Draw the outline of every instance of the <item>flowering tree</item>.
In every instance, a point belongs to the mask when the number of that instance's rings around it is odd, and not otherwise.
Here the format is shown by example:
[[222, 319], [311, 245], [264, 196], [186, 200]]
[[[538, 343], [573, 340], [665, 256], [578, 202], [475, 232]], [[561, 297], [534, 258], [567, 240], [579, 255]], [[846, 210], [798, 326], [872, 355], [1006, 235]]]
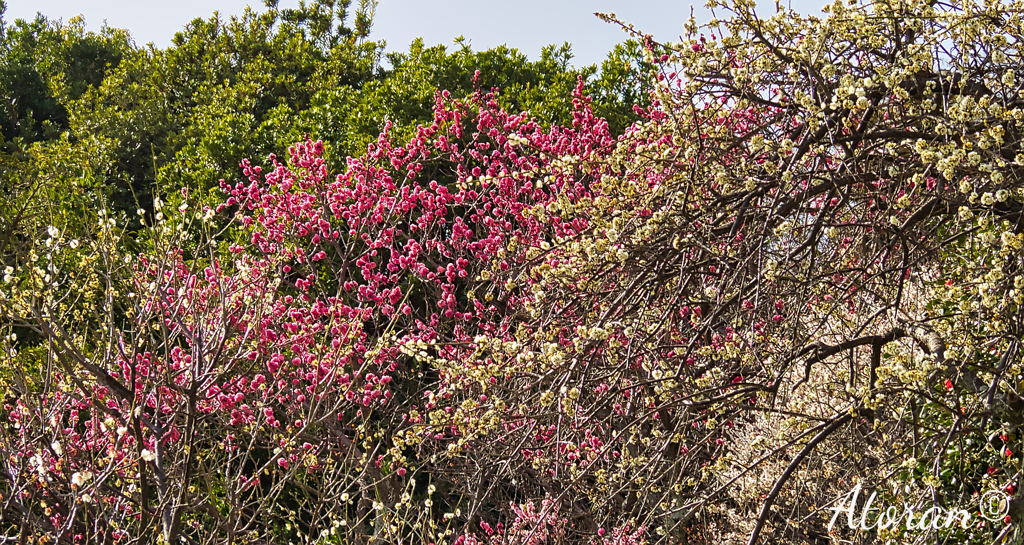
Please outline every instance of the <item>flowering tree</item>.
[[[113, 220], [101, 213], [90, 248], [84, 253], [55, 226], [31, 251], [23, 270], [7, 270], [6, 317], [44, 340], [39, 350], [16, 351], [17, 335], [8, 333], [5, 357], [18, 360], [11, 367], [28, 371], [14, 381], [6, 407], [4, 518], [19, 521], [18, 532], [68, 540], [177, 539], [281, 539], [321, 528], [333, 537], [428, 535], [437, 528], [431, 513], [443, 506], [458, 510], [454, 481], [432, 483], [433, 448], [460, 445], [479, 433], [474, 426], [442, 432], [426, 448], [418, 410], [434, 407], [425, 388], [449, 373], [429, 366], [427, 350], [450, 358], [469, 349], [474, 333], [501, 332], [517, 300], [481, 304], [476, 295], [491, 301], [481, 270], [515, 236], [525, 244], [540, 244], [542, 225], [522, 212], [552, 196], [521, 179], [490, 180], [474, 163], [486, 164], [493, 175], [543, 167], [542, 153], [554, 156], [613, 144], [605, 125], [580, 105], [580, 128], [543, 131], [534, 121], [502, 112], [490, 97], [482, 97], [473, 135], [466, 134], [471, 109], [440, 97], [435, 122], [405, 146], [393, 147], [385, 133], [364, 159], [352, 160], [344, 176], [327, 176], [321, 143], [299, 143], [284, 164], [272, 157], [270, 170], [244, 164], [249, 182], [223, 185], [226, 200], [214, 209], [197, 205], [185, 189], [172, 205], [161, 204], [148, 251], [132, 257]], [[439, 184], [422, 171], [452, 165], [460, 180], [457, 188]], [[234, 231], [213, 233], [213, 218], [232, 217]], [[471, 187], [466, 178], [484, 176]]]
[[[831, 7], [828, 19], [802, 19], [785, 10], [761, 20], [745, 2], [727, 6], [732, 16], [670, 45], [647, 40], [649, 60], [659, 64], [654, 104], [618, 139], [576, 87], [572, 126], [543, 129], [526, 115], [509, 114], [488, 94], [466, 104], [439, 93], [433, 121], [405, 143], [393, 142], [387, 131], [340, 175], [328, 174], [320, 142], [304, 141], [264, 168], [243, 162], [246, 181], [222, 184], [223, 202], [208, 206], [185, 190], [162, 207], [146, 243], [127, 241], [102, 213], [87, 245], [76, 249], [57, 225], [10, 271], [0, 298], [8, 373], [0, 484], [5, 532], [60, 541], [163, 542], [598, 543], [828, 541], [829, 504], [857, 485], [876, 489], [888, 504], [977, 508], [977, 495], [998, 488], [1008, 492], [1006, 521], [936, 528], [881, 524], [859, 534], [841, 525], [838, 538], [990, 542], [1019, 524], [1020, 338], [1022, 207], [1019, 68], [1020, 6], [908, 3]], [[14, 325], [40, 341], [28, 344], [13, 337]]]

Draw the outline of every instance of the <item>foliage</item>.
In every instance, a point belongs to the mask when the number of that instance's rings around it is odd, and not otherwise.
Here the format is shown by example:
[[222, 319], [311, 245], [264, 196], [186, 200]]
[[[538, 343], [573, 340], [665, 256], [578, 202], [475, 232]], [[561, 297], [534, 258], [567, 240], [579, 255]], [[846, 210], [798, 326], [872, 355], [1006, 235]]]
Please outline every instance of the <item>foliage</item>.
[[[257, 134], [269, 147], [313, 122], [338, 145], [302, 138], [282, 160], [242, 162], [243, 182], [226, 175], [216, 199], [192, 188], [227, 165], [211, 158], [265, 148], [219, 136], [186, 141], [161, 168], [174, 190], [155, 196], [142, 230], [106, 211], [82, 211], [81, 235], [53, 223], [42, 238], [26, 241], [0, 292], [8, 390], [0, 446], [4, 453], [3, 514], [24, 535], [117, 541], [274, 542], [638, 543], [643, 542], [990, 542], [1021, 538], [1020, 445], [1024, 271], [1021, 51], [1023, 4], [899, 2], [832, 4], [825, 18], [802, 18], [783, 8], [763, 19], [744, 0], [714, 7], [730, 14], [703, 27], [690, 24], [684, 42], [660, 44], [641, 34], [611, 65], [641, 51], [653, 73], [653, 101], [624, 109], [619, 101], [645, 88], [568, 70], [568, 50], [549, 49], [536, 65], [507, 50], [479, 53], [414, 46], [350, 92], [310, 86], [261, 110], [240, 88], [267, 88], [290, 73], [313, 83], [350, 73], [325, 57], [306, 73], [301, 62], [279, 75], [258, 60], [225, 86], [184, 92], [210, 135]], [[830, 505], [857, 485], [876, 490], [887, 505], [964, 509], [971, 524], [929, 529], [909, 523], [887, 528], [870, 512], [870, 529], [828, 528]], [[978, 496], [1006, 491], [1006, 521], [978, 518]], [[127, 58], [87, 101], [131, 86]], [[373, 130], [358, 119], [389, 119], [361, 154], [336, 160]], [[182, 40], [173, 54], [206, 55], [198, 44], [217, 35], [215, 20], [197, 43]], [[40, 341], [20, 342], [11, 327], [32, 332]], [[324, 52], [323, 39], [296, 51]], [[230, 103], [233, 118], [208, 109]], [[207, 157], [190, 171], [185, 157]], [[233, 30], [263, 28], [254, 19]]]
[[[467, 421], [427, 442], [415, 407], [435, 394], [424, 390], [452, 371], [430, 367], [427, 343], [446, 342], [441, 354], [464, 352], [476, 333], [487, 333], [503, 320], [499, 307], [476, 300], [476, 293], [490, 300], [480, 267], [514, 237], [531, 244], [543, 236], [539, 223], [523, 212], [552, 195], [512, 178], [468, 184], [464, 176], [481, 175], [473, 162], [488, 162], [489, 136], [469, 135], [472, 107], [439, 99], [435, 120], [405, 146], [392, 147], [385, 132], [363, 160], [352, 160], [343, 176], [328, 176], [319, 141], [297, 145], [287, 164], [273, 162], [268, 173], [246, 163], [247, 183], [222, 184], [227, 199], [214, 210], [186, 198], [168, 207], [158, 202], [158, 224], [151, 229], [153, 249], [136, 258], [124, 252], [123, 227], [102, 215], [90, 249], [91, 282], [45, 272], [62, 270], [61, 259], [83, 259], [55, 227], [30, 255], [33, 264], [44, 254], [47, 266], [12, 274], [7, 316], [17, 316], [55, 347], [55, 366], [40, 370], [40, 380], [23, 379], [11, 404], [9, 446], [23, 455], [9, 468], [6, 512], [15, 513], [41, 535], [69, 536], [80, 532], [113, 540], [159, 532], [165, 542], [285, 534], [294, 528], [332, 528], [350, 536], [414, 534], [429, 541], [437, 527], [430, 504], [456, 509], [464, 492], [455, 480], [431, 481], [433, 460], [481, 434]], [[499, 137], [499, 128], [515, 131], [489, 167], [522, 170], [546, 164], [540, 153], [556, 155], [612, 145], [606, 123], [580, 110], [580, 130], [544, 129], [524, 116], [509, 116], [491, 98], [482, 98], [476, 130]], [[435, 154], [453, 164], [463, 181], [451, 188], [419, 175], [425, 158]], [[218, 213], [241, 225], [244, 236], [229, 246], [231, 258], [221, 259], [211, 226]], [[173, 249], [187, 247], [208, 258], [196, 261]], [[107, 287], [103, 299], [87, 294], [98, 285]], [[351, 505], [350, 509], [324, 509], [325, 505]]]
[[[573, 122], [571, 93], [580, 78], [596, 77], [595, 68], [572, 69], [568, 46], [549, 48], [536, 64], [510, 48], [477, 53], [464, 46], [454, 53], [414, 44], [409, 56], [393, 55], [388, 70], [376, 65], [382, 46], [366, 41], [368, 2], [357, 13], [355, 31], [344, 27], [347, 5], [316, 3], [293, 10], [247, 11], [241, 18], [194, 20], [167, 50], [135, 48], [124, 33], [105, 29], [100, 35], [85, 33], [81, 22], [17, 21], [5, 65], [47, 82], [46, 90], [32, 89], [33, 97], [48, 97], [45, 121], [24, 124], [3, 158], [4, 186], [0, 328], [3, 332], [4, 466], [0, 497], [6, 531], [60, 541], [83, 536], [104, 540], [283, 539], [323, 522], [342, 536], [365, 536], [367, 523], [377, 519], [376, 533], [387, 532], [372, 508], [403, 491], [429, 502], [434, 486], [405, 484], [400, 451], [387, 441], [407, 423], [401, 412], [374, 410], [398, 395], [405, 402], [422, 393], [410, 368], [395, 365], [400, 348], [386, 344], [401, 318], [403, 340], [430, 337], [420, 324], [446, 318], [465, 288], [425, 270], [455, 250], [469, 257], [486, 249], [432, 247], [431, 237], [443, 242], [451, 225], [441, 216], [462, 214], [466, 204], [445, 202], [465, 149], [432, 149], [446, 138], [467, 144], [471, 108], [454, 98], [502, 84], [508, 92], [487, 98], [487, 108], [502, 116], [499, 103], [532, 108], [543, 122], [521, 115], [515, 121], [542, 139], [550, 121]], [[371, 147], [366, 172], [380, 176], [393, 162], [439, 153], [426, 172], [446, 180], [441, 187], [425, 183], [408, 203], [423, 223], [425, 251], [411, 237], [405, 273], [382, 280], [367, 272], [356, 293], [342, 298], [348, 268], [381, 241], [397, 235], [373, 206], [366, 241], [350, 231], [341, 247], [334, 231], [330, 273], [311, 299], [303, 278], [286, 272], [304, 262], [302, 248], [312, 243], [289, 207], [312, 196], [323, 214], [352, 196], [364, 170], [350, 160], [344, 181], [325, 178], [326, 167], [340, 168], [338, 156]], [[635, 114], [623, 100], [646, 88], [636, 71], [638, 48], [627, 43], [610, 58], [618, 79], [598, 86], [621, 127]], [[288, 163], [276, 164], [265, 182], [258, 167], [235, 167], [238, 156], [263, 156], [312, 130], [329, 138], [333, 156], [320, 144], [302, 144]], [[240, 175], [252, 178], [245, 206], [208, 192], [210, 179]], [[318, 365], [326, 375], [293, 372], [292, 384], [270, 381], [288, 354], [288, 366]], [[354, 215], [395, 186], [391, 182], [360, 193]], [[111, 61], [92, 65], [81, 43], [101, 45]], [[376, 137], [382, 127], [414, 142], [392, 155], [390, 136]], [[428, 514], [408, 521], [423, 536], [437, 529]], [[240, 305], [214, 321], [209, 317], [230, 298]], [[369, 312], [366, 299], [392, 301], [390, 310]], [[297, 313], [311, 317], [299, 336], [291, 335]], [[349, 512], [324, 508], [351, 495]], [[286, 236], [288, 244], [261, 247], [267, 237]], [[496, 188], [488, 209], [508, 206]], [[238, 337], [240, 329], [259, 328], [258, 338]], [[273, 275], [255, 272], [274, 263], [283, 264]], [[386, 386], [401, 372], [407, 375], [398, 389]], [[438, 103], [438, 85], [454, 90]], [[241, 426], [241, 435], [225, 433], [225, 426]], [[368, 459], [375, 452], [392, 454], [391, 459]], [[221, 184], [236, 195], [243, 186]], [[296, 195], [283, 187], [295, 179]]]
[[68, 128], [68, 117], [63, 102], [79, 98], [88, 87], [98, 85], [108, 70], [119, 63], [130, 42], [125, 32], [105, 27], [99, 34], [85, 32], [83, 20], [76, 18], [61, 26], [52, 26], [41, 16], [32, 21], [16, 20], [13, 25], [7, 25], [1, 18], [7, 6], [0, 2], [0, 96], [4, 97], [3, 111], [0, 118], [0, 144], [9, 141], [29, 143], [44, 139], [50, 139]]
[[[380, 65], [384, 44], [368, 41], [373, 5], [362, 1], [352, 17], [350, 2], [317, 1], [294, 8], [278, 8], [274, 2], [265, 13], [249, 9], [239, 17], [195, 19], [164, 49], [134, 47], [123, 32], [106, 29], [99, 35], [84, 33], [80, 19], [65, 25], [38, 18], [30, 24], [20, 20], [7, 32], [10, 52], [5, 63], [10, 87], [21, 89], [28, 101], [12, 93], [12, 100], [35, 115], [22, 123], [28, 143], [41, 139], [54, 146], [40, 153], [99, 155], [102, 159], [94, 173], [115, 213], [129, 217], [133, 230], [140, 227], [135, 211], [141, 207], [152, 219], [152, 199], [167, 188], [186, 186], [205, 192], [215, 190], [218, 178], [239, 179], [239, 157], [264, 157], [314, 133], [327, 143], [331, 167], [341, 169], [346, 156], [362, 154], [389, 120], [404, 137], [431, 118], [434, 91], [441, 88], [465, 97], [478, 88], [502, 87], [509, 95], [505, 102], [516, 110], [530, 108], [543, 122], [569, 123], [568, 93], [579, 76], [596, 77], [596, 68], [573, 69], [569, 47], [548, 48], [540, 60], [532, 63], [516, 50], [503, 47], [478, 53], [464, 45], [455, 53], [414, 43], [408, 54], [390, 53], [391, 68]], [[600, 79], [605, 104], [622, 130], [632, 119], [632, 99], [646, 92], [636, 45], [618, 48], [607, 62], [616, 79]], [[13, 139], [15, 120], [20, 119], [14, 111], [3, 134]], [[68, 143], [58, 143], [60, 132], [67, 131]], [[80, 150], [64, 151], [66, 144]]]
[[[26, 240], [39, 236], [61, 211], [62, 204], [83, 196], [81, 185], [89, 183], [82, 169], [96, 163], [95, 159], [83, 156], [85, 145], [72, 152], [63, 152], [69, 140], [61, 134], [70, 127], [66, 104], [80, 97], [91, 86], [97, 85], [113, 67], [117, 66], [130, 46], [130, 40], [126, 32], [104, 27], [99, 34], [85, 32], [83, 20], [77, 18], [64, 25], [53, 25], [40, 16], [29, 22], [18, 20], [11, 24], [2, 21], [5, 5], [0, 1], [0, 115], [0, 257], [19, 253]], [[72, 205], [63, 213], [75, 213]]]

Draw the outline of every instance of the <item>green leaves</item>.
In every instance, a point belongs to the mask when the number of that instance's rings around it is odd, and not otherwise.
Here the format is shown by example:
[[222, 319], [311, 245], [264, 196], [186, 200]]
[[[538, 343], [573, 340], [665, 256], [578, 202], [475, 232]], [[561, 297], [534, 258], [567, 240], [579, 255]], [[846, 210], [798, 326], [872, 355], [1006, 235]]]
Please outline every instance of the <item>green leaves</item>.
[[[387, 64], [381, 64], [385, 44], [367, 41], [376, 2], [362, 0], [353, 8], [350, 1], [319, 0], [284, 9], [271, 1], [265, 13], [248, 9], [240, 16], [197, 18], [176, 35], [168, 49], [136, 48], [126, 31], [105, 28], [99, 33], [86, 32], [80, 18], [63, 25], [42, 18], [5, 27], [0, 49], [0, 96], [11, 96], [10, 105], [0, 105], [0, 133], [6, 142], [19, 138], [28, 143], [66, 139], [58, 148], [44, 146], [47, 151], [89, 158], [90, 170], [115, 210], [132, 219], [140, 205], [152, 216], [151, 203], [162, 187], [214, 188], [219, 179], [239, 179], [238, 161], [279, 153], [308, 134], [325, 141], [332, 153], [328, 158], [331, 169], [344, 169], [344, 157], [361, 155], [389, 121], [394, 125], [390, 135], [399, 140], [411, 137], [417, 125], [430, 123], [436, 93], [446, 89], [458, 98], [498, 89], [498, 103], [511, 110], [527, 110], [542, 123], [571, 124], [571, 92], [580, 78], [591, 82], [596, 111], [608, 117], [613, 130], [620, 131], [634, 118], [632, 103], [645, 103], [647, 86], [640, 45], [631, 42], [616, 48], [600, 73], [596, 67], [573, 68], [570, 44], [545, 48], [540, 59], [532, 62], [518, 50], [504, 46], [478, 53], [462, 42], [453, 50], [414, 41], [407, 52], [387, 54]], [[135, 218], [129, 229], [142, 227]]]
[[40, 16], [32, 21], [17, 20], [0, 34], [0, 96], [5, 97], [0, 103], [0, 134], [7, 140], [21, 137], [29, 142], [53, 138], [68, 127], [67, 102], [81, 96], [89, 86], [98, 85], [110, 69], [118, 64], [130, 47], [127, 32], [105, 28], [99, 33], [84, 32], [84, 20], [75, 17], [67, 24], [53, 23]]

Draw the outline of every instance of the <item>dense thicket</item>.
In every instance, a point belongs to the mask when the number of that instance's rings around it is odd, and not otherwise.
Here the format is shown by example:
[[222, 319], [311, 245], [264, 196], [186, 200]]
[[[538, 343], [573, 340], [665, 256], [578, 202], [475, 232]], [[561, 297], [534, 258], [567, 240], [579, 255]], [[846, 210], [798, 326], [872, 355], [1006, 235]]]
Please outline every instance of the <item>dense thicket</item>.
[[[0, 172], [0, 259], [4, 282], [34, 300], [35, 274], [62, 294], [36, 301], [61, 307], [48, 310], [4, 292], [2, 379], [6, 429], [20, 435], [31, 427], [21, 416], [30, 398], [71, 417], [48, 445], [51, 451], [76, 456], [100, 445], [79, 432], [79, 415], [89, 411], [82, 390], [69, 396], [59, 393], [74, 382], [87, 389], [97, 385], [91, 372], [128, 381], [132, 374], [104, 371], [85, 362], [89, 372], [50, 366], [76, 354], [89, 360], [123, 342], [122, 332], [136, 331], [133, 353], [149, 342], [152, 355], [181, 344], [178, 332], [157, 339], [137, 322], [140, 309], [122, 299], [136, 300], [147, 290], [129, 277], [147, 270], [130, 264], [140, 253], [213, 264], [230, 256], [228, 241], [247, 236], [247, 226], [208, 209], [223, 199], [218, 179], [232, 184], [253, 174], [238, 164], [246, 156], [261, 164], [311, 133], [323, 140], [316, 153], [332, 171], [345, 170], [347, 157], [372, 151], [385, 127], [391, 140], [406, 140], [434, 123], [442, 89], [446, 101], [499, 89], [489, 99], [492, 106], [531, 111], [531, 126], [573, 124], [572, 89], [587, 81], [599, 111], [619, 134], [637, 117], [633, 106], [648, 101], [648, 64], [637, 41], [617, 46], [602, 67], [572, 67], [569, 45], [546, 48], [537, 62], [506, 46], [479, 53], [461, 42], [452, 50], [415, 41], [405, 53], [384, 53], [384, 44], [369, 41], [373, 4], [325, 1], [283, 10], [271, 2], [263, 12], [248, 10], [240, 17], [195, 19], [165, 49], [136, 45], [126, 31], [104, 28], [99, 34], [84, 31], [84, 21], [5, 21], [0, 3], [0, 84], [3, 106]], [[27, 539], [76, 540], [76, 535], [107, 541], [237, 536], [243, 540], [284, 539], [317, 522], [346, 520], [336, 504], [298, 526], [288, 513], [311, 505], [302, 498], [316, 480], [303, 477], [231, 498], [234, 484], [209, 476], [224, 473], [203, 456], [183, 460], [183, 474], [163, 463], [163, 449], [139, 436], [134, 455], [156, 460], [158, 477], [125, 478], [119, 469], [105, 476], [76, 462], [60, 464], [71, 473], [59, 478], [38, 471], [36, 448], [9, 459], [16, 446], [5, 436], [1, 501], [5, 533]], [[42, 481], [82, 492], [84, 481], [104, 482], [103, 493], [81, 496], [75, 505], [40, 490], [40, 503], [28, 507], [23, 471], [31, 466]], [[167, 493], [195, 488], [196, 477], [205, 482], [204, 493], [214, 494], [188, 508], [169, 506]], [[236, 452], [247, 471], [276, 457], [263, 442]], [[90, 437], [99, 428], [118, 433], [104, 458], [117, 464], [112, 448], [125, 448], [132, 437], [124, 426], [88, 425]], [[190, 449], [217, 449], [224, 430], [202, 424], [209, 436], [189, 435]], [[54, 346], [51, 326], [39, 327], [33, 315], [84, 342], [76, 349]], [[430, 165], [427, 171], [447, 185], [460, 176], [453, 163]], [[197, 232], [181, 225], [168, 232], [168, 217], [185, 214], [198, 209]], [[387, 327], [368, 324], [358, 343], [375, 342]], [[217, 506], [229, 520], [204, 519], [193, 510], [211, 510]], [[113, 486], [134, 500], [110, 503]], [[115, 508], [116, 515], [91, 513], [90, 505]], [[193, 326], [217, 328], [208, 318], [196, 315]], [[408, 302], [422, 305], [427, 293], [420, 288]], [[175, 427], [148, 421], [146, 433]], [[40, 244], [54, 252], [39, 263]], [[351, 403], [352, 395], [341, 390], [336, 401]], [[353, 469], [342, 463], [336, 476]], [[248, 278], [238, 287], [259, 285]], [[365, 504], [356, 515], [365, 520]]]
[[[1022, 540], [1021, 442], [1024, 249], [1023, 3], [902, 1], [830, 5], [824, 18], [802, 17], [782, 8], [765, 19], [743, 0], [716, 7], [727, 15], [666, 44], [641, 36], [601, 73], [572, 70], [559, 49], [532, 64], [505, 49], [481, 53], [413, 47], [382, 70], [358, 55], [380, 55], [359, 27], [310, 41], [311, 18], [283, 11], [265, 42], [287, 29], [317, 60], [261, 80], [270, 68], [184, 93], [182, 101], [209, 96], [175, 121], [190, 135], [153, 167], [158, 188], [136, 224], [104, 205], [56, 200], [65, 190], [91, 195], [86, 186], [118, 170], [120, 149], [74, 137], [76, 109], [59, 137], [42, 136], [10, 164], [29, 165], [15, 181], [38, 234], [7, 246], [0, 305], [4, 405], [0, 439], [2, 529], [8, 536], [105, 542], [554, 544], [887, 542], [986, 543]], [[79, 98], [116, 122], [125, 111], [100, 99], [149, 88], [150, 112], [159, 112], [158, 70], [127, 70], [167, 53], [149, 51], [121, 61]], [[876, 510], [865, 514], [830, 510], [856, 486], [875, 493]], [[267, 89], [292, 76], [260, 122], [244, 89]], [[327, 91], [310, 83], [365, 67], [366, 82]], [[214, 159], [278, 146], [281, 154], [242, 161], [239, 176]], [[628, 106], [646, 87], [623, 76], [650, 65], [650, 101]], [[169, 52], [219, 59], [183, 34]], [[220, 36], [214, 20], [192, 24], [191, 35]], [[225, 36], [249, 33], [261, 16], [250, 14]], [[341, 46], [352, 52], [343, 66], [332, 57]], [[312, 129], [332, 139], [299, 138]]]

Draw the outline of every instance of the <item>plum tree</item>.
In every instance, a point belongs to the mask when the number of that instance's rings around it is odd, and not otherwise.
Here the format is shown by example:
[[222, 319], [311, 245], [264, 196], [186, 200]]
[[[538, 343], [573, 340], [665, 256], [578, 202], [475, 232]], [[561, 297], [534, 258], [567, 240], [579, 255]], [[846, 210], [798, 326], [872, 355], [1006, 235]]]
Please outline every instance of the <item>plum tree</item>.
[[571, 121], [550, 127], [502, 108], [495, 95], [478, 92], [469, 101], [437, 93], [432, 121], [400, 141], [386, 131], [339, 174], [329, 174], [323, 143], [306, 140], [264, 166], [243, 162], [246, 181], [222, 182], [223, 200], [215, 207], [183, 190], [158, 206], [147, 244], [136, 248], [105, 215], [78, 249], [55, 225], [10, 272], [0, 297], [4, 322], [30, 328], [46, 342], [30, 348], [5, 340], [6, 368], [36, 370], [7, 377], [1, 492], [8, 533], [115, 541], [276, 542], [545, 543], [828, 542], [829, 506], [857, 485], [878, 491], [879, 504], [978, 509], [978, 496], [1002, 489], [1006, 517], [931, 529], [912, 524], [832, 529], [840, 540], [983, 542], [1012, 537], [1020, 520], [1021, 303], [1024, 297], [1021, 167], [1020, 4], [907, 1], [831, 6], [827, 18], [803, 18], [781, 8], [770, 18], [757, 17], [748, 1], [719, 6], [731, 13], [671, 44], [637, 35], [656, 71], [652, 103], [635, 108], [641, 119], [615, 137], [578, 84], [571, 92]]

